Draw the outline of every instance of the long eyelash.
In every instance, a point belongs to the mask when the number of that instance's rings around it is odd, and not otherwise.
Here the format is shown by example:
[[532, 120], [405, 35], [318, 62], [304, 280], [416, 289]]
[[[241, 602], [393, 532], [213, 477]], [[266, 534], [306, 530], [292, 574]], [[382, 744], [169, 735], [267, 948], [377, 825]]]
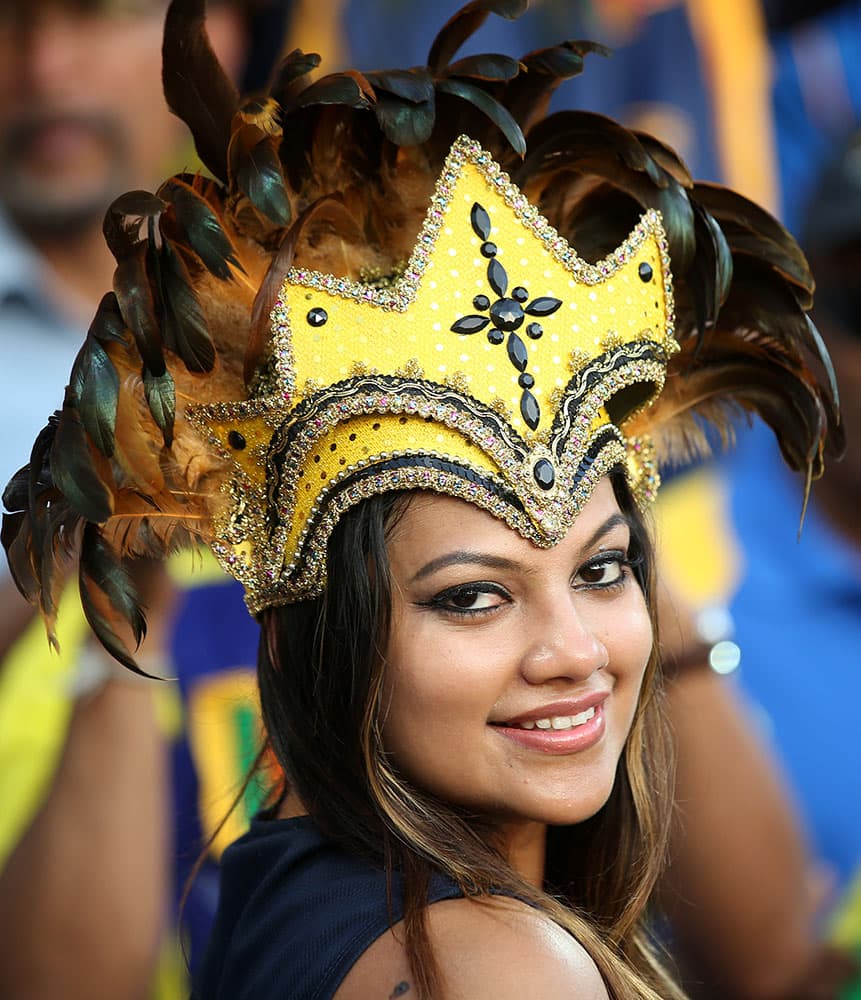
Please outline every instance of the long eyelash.
[[480, 582], [472, 584], [459, 585], [446, 589], [425, 602], [417, 602], [418, 606], [432, 609], [458, 617], [475, 616], [489, 613], [496, 610], [496, 606], [485, 608], [463, 609], [454, 607], [447, 602], [457, 595], [467, 593], [495, 594], [501, 597], [508, 597], [507, 593], [498, 585], [484, 582]]
[[598, 567], [614, 561], [620, 565], [621, 573], [617, 579], [607, 583], [583, 584], [584, 589], [606, 592], [611, 592], [622, 588], [633, 575], [633, 570], [642, 563], [644, 557], [640, 552], [632, 556], [621, 550], [607, 550], [599, 553], [580, 567], [578, 574], [585, 569]]

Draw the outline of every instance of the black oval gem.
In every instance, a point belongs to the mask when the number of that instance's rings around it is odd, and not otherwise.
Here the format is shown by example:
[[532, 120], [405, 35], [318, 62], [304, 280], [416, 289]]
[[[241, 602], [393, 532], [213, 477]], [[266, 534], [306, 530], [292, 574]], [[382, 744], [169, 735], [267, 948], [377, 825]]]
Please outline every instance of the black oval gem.
[[489, 239], [491, 227], [490, 220], [488, 213], [477, 201], [473, 206], [471, 212], [471, 223], [474, 231], [478, 237], [485, 241]]
[[507, 346], [507, 351], [510, 361], [518, 371], [522, 372], [525, 370], [528, 360], [528, 355], [526, 346], [517, 334], [513, 332], [509, 334]]
[[487, 277], [493, 291], [500, 297], [504, 297], [506, 294], [508, 279], [507, 273], [503, 265], [496, 259], [490, 259], [487, 269]]
[[310, 310], [307, 315], [307, 322], [313, 327], [319, 327], [325, 324], [328, 319], [328, 315], [325, 309], [319, 307], [315, 307]]
[[524, 389], [521, 396], [520, 407], [521, 415], [528, 426], [533, 430], [537, 429], [540, 419], [540, 409], [537, 400], [528, 390]]
[[519, 328], [524, 319], [524, 313], [520, 304], [511, 298], [500, 298], [490, 308], [490, 316], [498, 328], [504, 331], [510, 331]]
[[544, 316], [548, 316], [555, 312], [562, 304], [561, 300], [550, 297], [540, 297], [535, 299], [527, 305], [525, 310], [529, 315]]
[[537, 460], [533, 468], [533, 475], [536, 482], [539, 487], [544, 490], [548, 490], [552, 488], [555, 481], [555, 471], [551, 462], [545, 458]]
[[491, 344], [498, 345], [502, 343], [505, 338], [503, 332], [495, 328], [491, 328], [487, 334], [487, 339]]
[[651, 265], [646, 262], [642, 262], [639, 266], [638, 271], [638, 275], [643, 282], [648, 282], [652, 279], [653, 271]]
[[522, 286], [516, 286], [512, 292], [512, 297], [520, 303], [526, 302], [529, 297], [528, 290]]
[[481, 254], [487, 258], [492, 258], [496, 256], [498, 248], [494, 243], [488, 241], [483, 243], [480, 249]]
[[528, 325], [526, 329], [527, 335], [534, 340], [540, 339], [543, 334], [543, 327], [538, 323], [533, 322]]
[[534, 385], [534, 378], [529, 372], [524, 372], [519, 377], [518, 382], [521, 388], [528, 389], [532, 388]]
[[480, 294], [475, 296], [472, 303], [475, 309], [480, 310], [484, 310], [488, 309], [490, 302], [489, 298], [486, 295]]
[[489, 317], [476, 315], [468, 315], [456, 321], [451, 327], [451, 331], [462, 334], [473, 334], [482, 330], [487, 326], [490, 321]]
[[228, 435], [228, 442], [233, 449], [238, 450], [242, 450], [246, 448], [247, 442], [242, 434], [235, 430], [231, 430]]

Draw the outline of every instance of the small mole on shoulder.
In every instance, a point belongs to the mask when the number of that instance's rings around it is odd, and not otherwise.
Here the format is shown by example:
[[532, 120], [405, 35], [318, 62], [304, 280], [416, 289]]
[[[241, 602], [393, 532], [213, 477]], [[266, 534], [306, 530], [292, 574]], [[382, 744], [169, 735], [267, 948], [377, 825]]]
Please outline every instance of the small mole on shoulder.
[[387, 1000], [394, 1000], [403, 996], [409, 992], [410, 986], [407, 981], [400, 981], [395, 987]]

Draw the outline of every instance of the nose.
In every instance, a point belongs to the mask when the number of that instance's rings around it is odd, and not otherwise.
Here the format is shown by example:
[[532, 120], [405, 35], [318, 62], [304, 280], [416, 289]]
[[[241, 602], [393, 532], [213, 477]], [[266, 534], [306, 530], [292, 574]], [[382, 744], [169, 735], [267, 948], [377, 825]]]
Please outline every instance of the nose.
[[526, 641], [521, 659], [521, 674], [529, 684], [543, 684], [558, 678], [567, 682], [585, 680], [596, 671], [608, 665], [609, 651], [589, 617], [578, 607], [576, 599], [569, 592], [565, 598], [550, 602], [548, 607], [531, 615], [525, 634]]

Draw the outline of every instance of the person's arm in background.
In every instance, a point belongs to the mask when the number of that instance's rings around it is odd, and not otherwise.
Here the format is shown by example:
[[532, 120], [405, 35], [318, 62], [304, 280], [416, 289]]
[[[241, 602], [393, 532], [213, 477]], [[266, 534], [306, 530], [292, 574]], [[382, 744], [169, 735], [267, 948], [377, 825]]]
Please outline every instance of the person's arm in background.
[[47, 799], [0, 873], [0, 995], [38, 1000], [62, 996], [68, 1000], [141, 998], [152, 978], [168, 895], [166, 773], [165, 747], [156, 723], [152, 692], [144, 686], [110, 680], [99, 692], [76, 705], [61, 762]]
[[[161, 682], [125, 677], [118, 666], [107, 680], [75, 702], [57, 768], [42, 804], [7, 857], [0, 873], [0, 996], [41, 998], [139, 1000], [152, 982], [169, 896], [169, 839], [167, 747], [157, 716], [155, 687]], [[150, 631], [145, 644], [147, 666], [162, 657], [172, 595], [162, 571], [147, 583]], [[82, 655], [99, 658], [108, 655], [90, 645]]]
[[0, 670], [9, 651], [33, 619], [36, 611], [19, 593], [11, 577], [0, 570]]
[[[661, 607], [662, 643], [669, 666], [667, 705], [677, 745], [676, 814], [671, 843], [670, 862], [660, 893], [692, 996], [739, 1000], [827, 1000], [838, 995], [839, 987], [851, 974], [851, 962], [821, 944], [815, 922], [828, 892], [828, 879], [811, 858], [800, 823], [777, 765], [766, 751], [730, 681], [708, 667], [708, 649], [693, 636], [691, 624], [676, 601]], [[684, 665], [673, 672], [673, 658]]]

